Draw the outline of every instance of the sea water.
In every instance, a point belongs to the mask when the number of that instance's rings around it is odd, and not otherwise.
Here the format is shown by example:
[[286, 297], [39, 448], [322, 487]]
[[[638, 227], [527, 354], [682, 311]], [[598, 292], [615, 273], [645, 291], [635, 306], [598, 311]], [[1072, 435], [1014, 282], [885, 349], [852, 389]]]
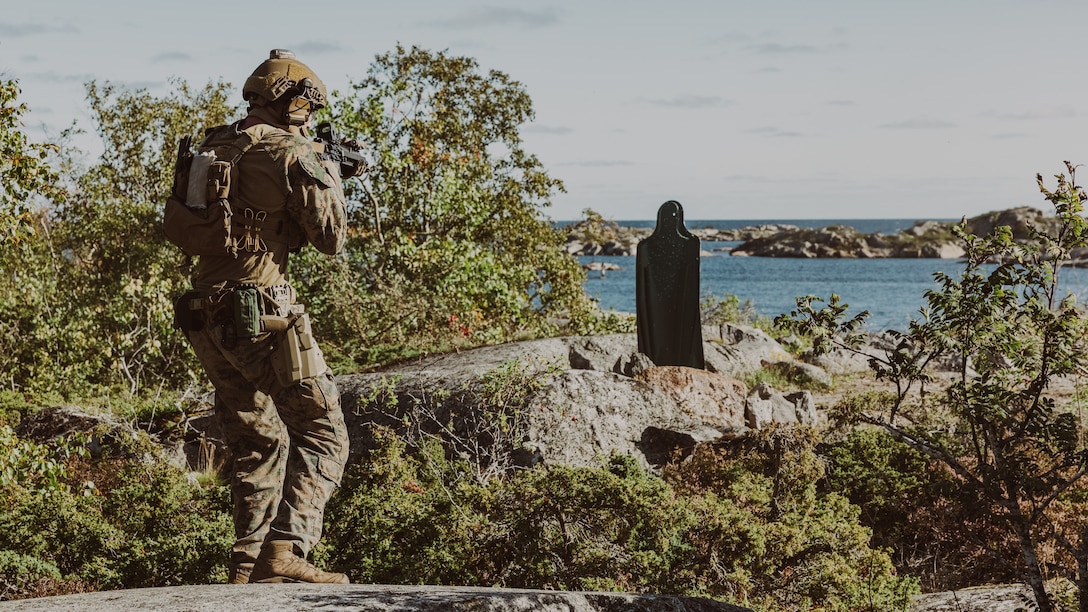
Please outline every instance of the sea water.
[[[700, 293], [704, 298], [731, 295], [750, 302], [758, 314], [771, 318], [795, 309], [798, 296], [814, 295], [826, 301], [835, 293], [848, 306], [847, 317], [868, 310], [867, 328], [871, 330], [905, 329], [910, 320], [922, 318], [920, 309], [926, 305], [925, 291], [940, 289], [933, 276], [940, 271], [958, 279], [964, 264], [956, 259], [809, 259], [753, 257], [733, 257], [727, 252], [714, 252], [719, 248], [730, 248], [738, 243], [720, 243], [703, 241], [701, 249], [715, 254], [700, 257]], [[583, 265], [593, 262], [616, 264], [620, 269], [602, 272], [588, 271], [585, 288], [588, 295], [599, 302], [602, 309], [635, 313], [635, 257], [579, 257]], [[690, 229], [708, 227], [726, 229], [765, 224], [795, 225], [799, 227], [823, 227], [836, 224], [851, 226], [863, 233], [893, 233], [913, 225], [915, 220], [895, 219], [838, 220], [769, 220], [688, 221], [685, 225]], [[1071, 292], [1083, 303], [1088, 300], [1088, 269], [1062, 268], [1062, 293]], [[653, 221], [623, 221], [624, 226], [653, 227]]]

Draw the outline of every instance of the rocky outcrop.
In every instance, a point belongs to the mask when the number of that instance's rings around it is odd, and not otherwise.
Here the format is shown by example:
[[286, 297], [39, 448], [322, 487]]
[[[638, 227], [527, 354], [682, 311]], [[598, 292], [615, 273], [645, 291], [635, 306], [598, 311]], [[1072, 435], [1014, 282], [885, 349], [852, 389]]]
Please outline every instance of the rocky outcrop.
[[[688, 229], [705, 242], [742, 242], [728, 251], [737, 256], [804, 258], [923, 258], [958, 259], [965, 255], [961, 242], [952, 235], [953, 222], [919, 221], [909, 228], [893, 234], [863, 234], [848, 225], [834, 225], [818, 228], [800, 228], [794, 225], [770, 224], [727, 230], [704, 228]], [[586, 256], [604, 255], [631, 256], [636, 255], [638, 242], [652, 233], [652, 228], [624, 227], [615, 222], [604, 222], [595, 226], [582, 222], [567, 227], [567, 252], [573, 255]], [[1050, 232], [1057, 227], [1057, 218], [1033, 207], [1020, 207], [987, 213], [967, 219], [967, 231], [978, 236], [990, 235], [997, 226], [1010, 226], [1014, 240], [1029, 239], [1031, 227]], [[1088, 251], [1072, 254], [1072, 265], [1088, 265]]]
[[385, 427], [410, 437], [404, 426], [422, 409], [436, 421], [448, 422], [443, 434], [465, 430], [462, 421], [474, 420], [481, 396], [473, 390], [479, 380], [513, 363], [545, 374], [524, 403], [525, 437], [518, 463], [555, 463], [577, 466], [599, 465], [600, 458], [616, 453], [631, 455], [647, 468], [660, 467], [669, 457], [686, 455], [698, 444], [735, 438], [771, 423], [816, 424], [822, 419], [807, 391], [784, 395], [766, 385], [750, 391], [739, 378], [779, 363], [818, 369], [795, 361], [777, 342], [758, 329], [732, 325], [704, 329], [707, 370], [655, 365], [637, 350], [637, 338], [632, 334], [556, 338], [488, 347], [430, 357], [365, 373], [338, 377], [345, 413], [352, 434], [351, 457], [362, 457], [373, 445], [375, 427]]
[[[752, 612], [747, 608], [702, 598], [661, 595], [440, 586], [269, 584], [247, 585], [202, 585], [118, 590], [0, 602], [0, 608], [6, 612], [85, 612], [118, 612], [164, 610], [208, 611], [231, 610], [258, 610], [276, 612], [351, 610], [361, 612], [429, 612], [435, 610], [455, 612], [528, 612], [532, 611], [599, 612]], [[913, 599], [910, 612], [1014, 612], [1036, 608], [1030, 588], [1022, 584], [971, 588], [957, 591], [917, 595]]]
[[[612, 221], [608, 221], [592, 226], [584, 221], [564, 227], [567, 237], [566, 250], [569, 254], [577, 256], [636, 256], [638, 243], [654, 232], [653, 228], [624, 226]], [[798, 230], [797, 226], [786, 224], [763, 224], [732, 229], [688, 228], [690, 232], [704, 242], [736, 242], [771, 236], [784, 232]]]
[[78, 611], [115, 612], [171, 610], [199, 611], [254, 610], [277, 612], [350, 610], [360, 612], [428, 612], [438, 610], [453, 612], [520, 612], [541, 611], [596, 612], [752, 612], [748, 609], [704, 598], [656, 595], [433, 586], [273, 584], [215, 585], [133, 589], [21, 600], [0, 603], [0, 608], [12, 612]]
[[964, 251], [956, 242], [951, 232], [951, 225], [926, 221], [893, 235], [879, 234], [862, 234], [852, 227], [841, 225], [834, 225], [821, 228], [801, 228], [747, 241], [732, 249], [732, 254], [767, 257], [822, 258], [956, 258], [964, 256]]
[[1059, 222], [1056, 216], [1049, 215], [1040, 209], [1028, 206], [990, 212], [968, 219], [967, 230], [971, 233], [978, 236], [990, 235], [996, 227], [1009, 226], [1014, 240], [1025, 240], [1031, 237], [1030, 227], [1050, 233], [1058, 228]]
[[[656, 365], [638, 350], [635, 334], [551, 338], [485, 347], [410, 361], [373, 371], [336, 377], [351, 438], [350, 460], [359, 461], [375, 446], [377, 428], [391, 429], [408, 439], [419, 435], [419, 415], [425, 414], [436, 429], [424, 433], [445, 436], [467, 435], [487, 403], [484, 381], [506, 393], [528, 388], [530, 394], [515, 401], [525, 437], [516, 444], [523, 449], [513, 461], [525, 465], [546, 462], [578, 466], [599, 465], [599, 459], [612, 453], [629, 454], [649, 469], [662, 465], [668, 457], [687, 454], [696, 444], [737, 438], [771, 423], [818, 424], [822, 418], [808, 392], [777, 391], [764, 384], [750, 390], [740, 379], [767, 367], [807, 372], [814, 377], [827, 376], [820, 368], [794, 359], [774, 340], [758, 329], [730, 324], [703, 329], [706, 370]], [[175, 431], [188, 431], [185, 439], [159, 440], [179, 462], [197, 469], [226, 464], [230, 457], [213, 413], [209, 394]], [[42, 408], [19, 424], [20, 435], [41, 441], [70, 433], [96, 431], [95, 436], [120, 437], [131, 434], [131, 429], [104, 416], [89, 415], [73, 407]]]
[[912, 600], [911, 612], [1018, 612], [1038, 609], [1033, 593], [1027, 585], [999, 585], [975, 587], [953, 591], [917, 595]]

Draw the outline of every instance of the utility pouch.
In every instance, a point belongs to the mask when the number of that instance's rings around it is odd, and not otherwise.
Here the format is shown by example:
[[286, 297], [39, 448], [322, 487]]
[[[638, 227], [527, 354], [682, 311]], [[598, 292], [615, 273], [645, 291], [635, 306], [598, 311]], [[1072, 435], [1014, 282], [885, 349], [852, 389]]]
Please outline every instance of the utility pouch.
[[261, 334], [261, 327], [260, 322], [262, 297], [259, 290], [255, 287], [244, 286], [235, 288], [232, 294], [233, 318], [237, 338], [251, 338]]
[[[196, 153], [189, 152], [187, 158], [189, 166], [186, 170], [188, 184], [185, 193], [185, 205], [192, 210], [202, 210], [207, 208], [209, 202], [213, 202], [216, 198], [209, 197], [208, 189], [209, 177], [209, 169], [216, 159], [215, 151]], [[179, 166], [185, 164], [179, 152]], [[180, 167], [176, 172], [181, 172]]]
[[207, 169], [206, 184], [206, 197], [209, 202], [228, 199], [230, 193], [232, 162], [228, 161], [212, 161]]
[[174, 304], [174, 315], [173, 319], [174, 327], [184, 332], [194, 332], [203, 329], [205, 322], [205, 318], [203, 309], [192, 309], [193, 301], [202, 299], [201, 293], [194, 291], [190, 291], [175, 299]]
[[280, 383], [285, 386], [291, 386], [305, 379], [317, 376], [326, 372], [328, 368], [324, 361], [323, 356], [313, 337], [308, 314], [300, 313], [283, 333], [283, 337], [271, 354], [272, 366]]

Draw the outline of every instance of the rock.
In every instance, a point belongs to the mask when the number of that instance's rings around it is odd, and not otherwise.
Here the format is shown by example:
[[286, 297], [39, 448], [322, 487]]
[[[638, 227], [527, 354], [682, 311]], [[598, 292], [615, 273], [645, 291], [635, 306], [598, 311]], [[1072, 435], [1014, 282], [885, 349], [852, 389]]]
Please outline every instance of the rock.
[[611, 370], [615, 373], [634, 378], [643, 372], [655, 366], [650, 357], [642, 353], [637, 352], [625, 357], [619, 357]]
[[133, 589], [19, 600], [0, 603], [0, 609], [11, 612], [82, 611], [115, 612], [163, 610], [210, 611], [228, 610], [297, 611], [320, 610], [350, 610], [360, 612], [404, 612], [441, 610], [453, 612], [518, 612], [541, 611], [588, 612], [752, 612], [748, 609], [708, 599], [665, 595], [644, 595], [617, 593], [577, 592], [471, 587], [365, 585], [253, 584], [249, 585], [207, 585]]
[[637, 337], [630, 334], [613, 334], [609, 335], [579, 337], [571, 338], [569, 342], [568, 360], [570, 368], [599, 371], [613, 371], [617, 360], [617, 355], [628, 356], [637, 353]]
[[1011, 229], [1013, 238], [1017, 240], [1023, 240], [1030, 237], [1029, 227], [1034, 226], [1038, 229], [1046, 231], [1052, 231], [1057, 228], [1058, 222], [1056, 217], [1046, 214], [1043, 210], [1028, 206], [1023, 206], [1010, 209], [989, 212], [972, 218], [968, 220], [967, 228], [969, 232], [979, 236], [990, 235], [996, 227], [1007, 226]]
[[801, 360], [818, 367], [831, 376], [836, 376], [871, 371], [869, 360], [874, 357], [884, 358], [885, 352], [881, 349], [870, 344], [859, 348], [860, 353], [839, 348], [834, 349], [821, 355], [814, 355], [811, 349], [802, 353]]
[[[931, 258], [958, 259], [965, 255], [963, 245], [952, 233], [953, 222], [922, 221], [893, 235], [877, 234], [862, 234], [847, 226], [835, 225], [819, 228], [795, 228], [747, 239], [732, 251], [732, 255], [749, 256], [810, 258]], [[997, 226], [1008, 225], [1015, 240], [1024, 240], [1030, 237], [1029, 227], [1033, 226], [1044, 231], [1052, 231], [1057, 225], [1056, 217], [1046, 215], [1042, 210], [1031, 207], [1022, 207], [988, 213], [968, 220], [968, 231], [979, 236], [990, 235]]]
[[748, 428], [760, 429], [772, 424], [799, 425], [797, 424], [817, 426], [822, 420], [815, 407], [810, 393], [805, 391], [784, 395], [777, 393], [768, 383], [760, 383], [754, 387], [748, 395], [745, 411]]
[[728, 323], [717, 326], [704, 326], [702, 332], [704, 340], [704, 354], [707, 370], [739, 378], [759, 371], [765, 363], [769, 363], [793, 360], [792, 356], [776, 341], [763, 331], [757, 328]]
[[603, 262], [593, 261], [595, 262], [590, 262], [582, 266], [583, 270], [590, 271], [604, 272], [611, 271], [617, 271], [623, 269], [618, 264], [607, 262]]
[[832, 376], [820, 366], [792, 359], [774, 362], [763, 362], [764, 369], [776, 372], [790, 380], [798, 380], [805, 381], [826, 387], [830, 387], [832, 383]]
[[708, 371], [679, 366], [656, 366], [648, 369], [638, 375], [636, 379], [663, 393], [672, 399], [680, 410], [696, 418], [701, 422], [711, 424], [722, 433], [728, 435], [743, 434], [746, 428], [745, 411], [746, 385], [741, 381]]
[[[93, 414], [75, 406], [44, 407], [26, 417], [13, 429], [20, 438], [43, 443], [71, 436], [80, 436], [85, 442], [85, 446], [92, 456], [124, 456], [141, 434], [127, 423], [121, 422], [107, 414]], [[158, 439], [158, 443], [166, 450], [167, 456], [175, 465], [186, 466], [188, 462], [179, 441]]]
[[676, 451], [686, 456], [696, 444], [718, 440], [728, 431], [729, 424], [720, 418], [705, 420], [679, 409], [675, 401], [663, 392], [636, 380], [610, 373], [581, 370], [571, 370], [561, 374], [548, 386], [530, 399], [525, 409], [528, 419], [526, 442], [539, 462], [576, 466], [600, 466], [600, 460], [614, 453], [632, 455], [644, 468], [654, 468], [664, 464]]
[[1037, 609], [1033, 593], [1028, 585], [1000, 585], [967, 588], [962, 590], [918, 595], [912, 599], [911, 612], [1020, 612]]
[[[697, 443], [729, 439], [747, 434], [749, 417], [745, 413], [747, 389], [738, 379], [758, 371], [768, 362], [793, 361], [788, 352], [761, 330], [738, 325], [704, 328], [704, 352], [707, 356], [708, 371], [658, 367], [638, 351], [635, 334], [567, 337], [486, 347], [402, 363], [373, 372], [337, 377], [351, 438], [351, 459], [358, 460], [375, 445], [374, 427], [388, 427], [406, 436], [404, 417], [424, 407], [445, 425], [452, 419], [453, 431], [478, 408], [479, 398], [471, 388], [480, 377], [515, 361], [546, 375], [524, 403], [525, 452], [517, 455], [518, 464], [555, 463], [577, 466], [593, 466], [611, 453], [630, 454], [645, 467], [657, 468], [674, 452], [686, 453]], [[816, 422], [810, 413], [811, 399], [799, 409], [795, 398], [777, 396], [789, 408], [777, 418], [759, 422]], [[792, 364], [822, 378], [817, 368], [796, 362]]]

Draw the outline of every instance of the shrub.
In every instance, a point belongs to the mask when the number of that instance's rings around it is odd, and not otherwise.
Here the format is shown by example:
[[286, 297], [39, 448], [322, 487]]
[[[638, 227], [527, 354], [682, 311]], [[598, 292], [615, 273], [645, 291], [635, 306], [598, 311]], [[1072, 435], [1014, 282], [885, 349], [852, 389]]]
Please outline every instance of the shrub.
[[233, 540], [226, 487], [215, 485], [198, 487], [190, 482], [185, 472], [169, 463], [144, 442], [137, 460], [109, 457], [92, 460], [78, 453], [71, 455], [63, 472], [64, 486], [46, 486], [50, 481], [24, 481], [4, 485], [0, 516], [0, 551], [7, 551], [8, 558], [17, 575], [25, 576], [20, 588], [26, 590], [34, 577], [63, 580], [54, 587], [61, 591], [79, 584], [79, 590], [129, 588], [216, 582], [225, 579], [226, 554]]
[[322, 558], [357, 581], [408, 584], [449, 584], [577, 590], [599, 590], [704, 596], [756, 606], [759, 610], [905, 610], [916, 582], [896, 577], [887, 553], [869, 548], [869, 530], [858, 524], [858, 510], [840, 495], [818, 493], [816, 484], [823, 474], [811, 434], [776, 433], [742, 449], [700, 449], [691, 461], [670, 469], [663, 479], [645, 472], [629, 457], [615, 456], [598, 468], [540, 466], [479, 483], [471, 466], [448, 459], [436, 442], [411, 450], [398, 438], [386, 433], [371, 460], [348, 469], [342, 491], [330, 504]]

